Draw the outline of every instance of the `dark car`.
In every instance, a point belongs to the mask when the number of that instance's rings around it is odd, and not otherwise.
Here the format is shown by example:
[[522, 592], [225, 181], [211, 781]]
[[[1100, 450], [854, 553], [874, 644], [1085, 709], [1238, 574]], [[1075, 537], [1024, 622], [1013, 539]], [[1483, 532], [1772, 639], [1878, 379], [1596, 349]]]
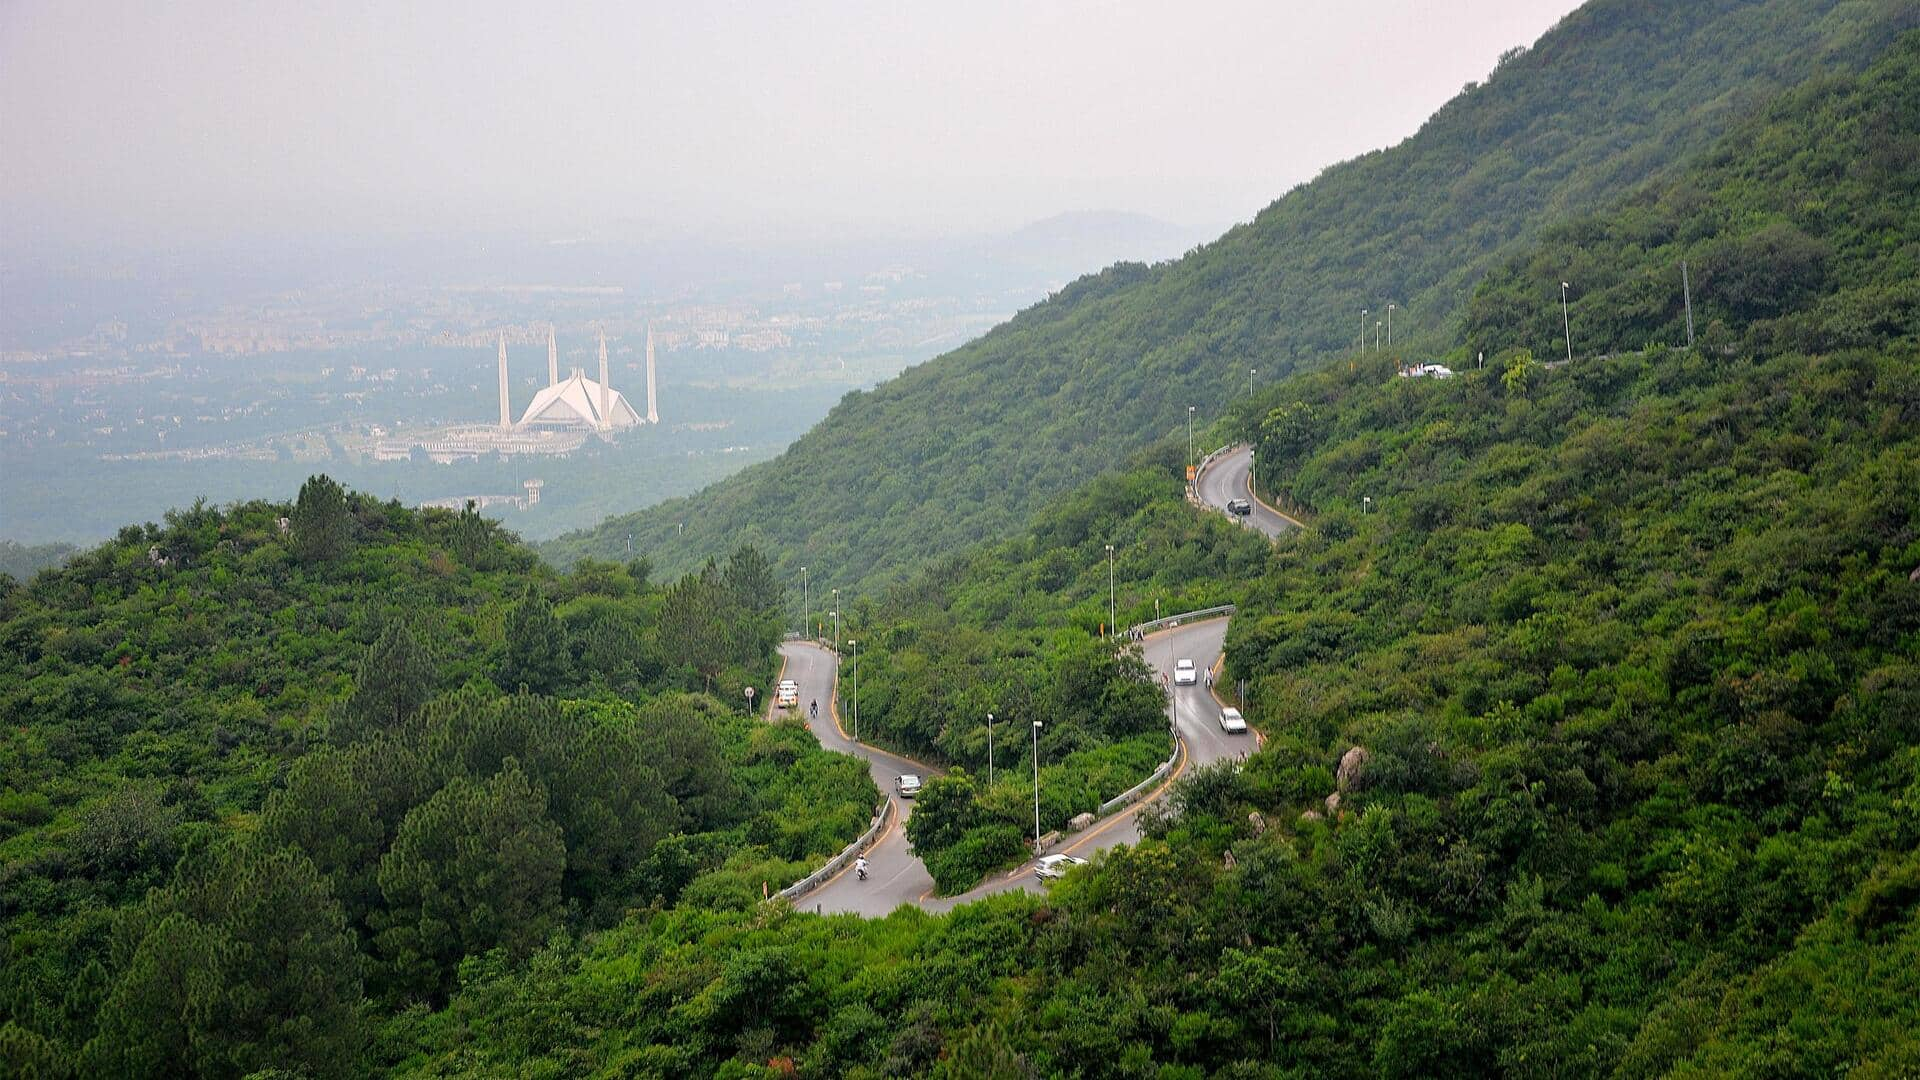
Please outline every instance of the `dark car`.
[[1236, 498], [1228, 501], [1226, 508], [1230, 514], [1242, 516], [1251, 515], [1251, 503], [1245, 499]]

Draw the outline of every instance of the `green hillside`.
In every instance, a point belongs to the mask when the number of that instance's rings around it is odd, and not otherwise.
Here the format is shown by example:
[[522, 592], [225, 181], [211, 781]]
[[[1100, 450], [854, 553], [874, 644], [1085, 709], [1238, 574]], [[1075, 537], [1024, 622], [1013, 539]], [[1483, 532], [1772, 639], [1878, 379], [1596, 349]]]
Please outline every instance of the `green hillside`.
[[0, 576], [0, 1021], [0, 1076], [240, 1076], [274, 1065], [304, 1076], [359, 1076], [378, 1021], [413, 1004], [445, 999], [465, 962], [517, 963], [552, 936], [615, 924], [629, 909], [685, 899], [709, 909], [758, 903], [763, 883], [795, 880], [864, 829], [877, 794], [863, 764], [823, 750], [799, 722], [768, 726], [732, 707], [744, 680], [762, 683], [774, 670], [780, 590], [751, 550], [662, 588], [626, 567], [584, 562], [563, 578], [475, 512], [417, 511], [350, 493], [321, 476], [294, 503], [179, 510], [19, 584]]
[[[390, 1046], [400, 1071], [420, 1075], [585, 1072], [650, 1076], [1911, 1076], [1920, 1060], [1920, 342], [1909, 326], [1876, 323], [1844, 348], [1810, 355], [1763, 325], [1899, 285], [1904, 263], [1848, 249], [1911, 245], [1862, 228], [1836, 240], [1830, 274], [1772, 314], [1727, 322], [1725, 351], [1653, 349], [1546, 369], [1516, 348], [1497, 365], [1447, 380], [1395, 379], [1389, 357], [1297, 377], [1243, 404], [1238, 421], [1316, 521], [1246, 566], [1201, 526], [1156, 559], [1135, 549], [1117, 564], [1121, 603], [1140, 611], [1180, 561], [1197, 593], [1230, 584], [1241, 602], [1227, 640], [1228, 674], [1252, 680], [1252, 716], [1269, 740], [1242, 768], [1205, 769], [1182, 782], [1139, 846], [1108, 851], [1045, 896], [1007, 895], [936, 918], [906, 910], [884, 920], [675, 910], [549, 950], [519, 974], [486, 974]], [[1184, 508], [1172, 490], [1132, 477], [1103, 479], [995, 549], [1010, 571], [997, 581], [969, 558], [928, 573], [874, 612], [869, 640], [897, 634], [891, 692], [904, 699], [952, 686], [950, 698], [901, 707], [901, 725], [967, 758], [972, 694], [1005, 692], [964, 663], [993, 649], [968, 640], [997, 625], [1003, 663], [1021, 664], [1035, 626], [1090, 638], [1103, 584], [1094, 555], [1109, 539], [1154, 551]], [[1735, 132], [1701, 164], [1591, 226], [1613, 236], [1645, 201], [1716, 187], [1709, 175], [1763, 177], [1739, 191], [1752, 206], [1778, 205], [1803, 133], [1901, 142], [1920, 130], [1920, 33], [1906, 35], [1864, 78], [1819, 80]], [[1889, 181], [1845, 196], [1853, 221], [1894, 223], [1912, 186]], [[1714, 197], [1675, 217], [1681, 236], [1728, 235]], [[920, 641], [955, 641], [962, 665], [916, 681]], [[1525, 335], [1530, 316], [1483, 331]], [[1843, 117], [1885, 117], [1849, 135]]]
[[788, 581], [806, 564], [818, 585], [869, 586], [898, 578], [936, 557], [1005, 533], [1048, 498], [1110, 468], [1133, 450], [1180, 432], [1191, 404], [1203, 424], [1229, 399], [1354, 342], [1360, 308], [1399, 304], [1396, 329], [1423, 344], [1452, 345], [1454, 318], [1477, 278], [1555, 220], [1602, 206], [1703, 148], [1782, 88], [1823, 70], [1853, 71], [1917, 16], [1908, 3], [1793, 0], [1652, 4], [1639, 0], [1596, 0], [1451, 102], [1403, 144], [1341, 164], [1275, 202], [1254, 220], [1174, 263], [1117, 266], [1083, 279], [972, 343], [869, 392], [852, 394], [782, 456], [703, 491], [553, 542], [543, 552], [557, 561], [624, 551], [627, 533], [663, 568], [678, 573], [745, 540], [763, 548]]

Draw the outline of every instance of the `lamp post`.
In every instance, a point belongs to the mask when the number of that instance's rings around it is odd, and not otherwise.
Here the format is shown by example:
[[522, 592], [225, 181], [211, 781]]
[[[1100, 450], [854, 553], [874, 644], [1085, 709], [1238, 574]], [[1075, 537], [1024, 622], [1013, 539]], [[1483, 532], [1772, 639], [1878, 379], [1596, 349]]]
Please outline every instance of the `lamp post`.
[[1194, 456], [1192, 426], [1192, 420], [1195, 409], [1194, 405], [1188, 405], [1187, 410], [1187, 433], [1189, 445], [1189, 457], [1188, 464], [1189, 478], [1191, 479], [1192, 471], [1194, 464]]
[[1381, 351], [1381, 337], [1383, 322], [1381, 320], [1375, 319], [1376, 337], [1376, 351]]
[[833, 641], [839, 641], [838, 604], [838, 590], [836, 587], [832, 592], [834, 627]]
[[1114, 544], [1106, 544], [1105, 549], [1109, 559], [1109, 574], [1110, 614], [1108, 622], [1109, 637], [1117, 635], [1117, 609], [1115, 600], [1114, 556], [1115, 552]]
[[810, 585], [806, 566], [801, 567], [803, 579], [803, 619], [802, 634], [804, 638], [811, 629], [810, 612]]
[[993, 714], [990, 712], [986, 714], [989, 749], [989, 788], [993, 786], [994, 778], [993, 734]]
[[1370, 509], [1372, 500], [1370, 496], [1363, 496], [1363, 514], [1370, 513]]
[[1034, 720], [1032, 724], [1034, 741], [1033, 746], [1034, 820], [1035, 833], [1034, 846], [1036, 857], [1039, 853], [1040, 841], [1040, 808], [1038, 778], [1038, 738], [1042, 725], [1042, 721]]
[[1397, 305], [1391, 302], [1388, 306], [1387, 331], [1387, 344], [1390, 349], [1393, 345], [1392, 322], [1392, 317]]
[[1369, 315], [1369, 309], [1363, 308], [1361, 312], [1360, 329], [1360, 350], [1364, 355], [1365, 349], [1364, 339], [1365, 335], [1365, 324]]
[[852, 650], [852, 676], [854, 689], [851, 713], [853, 722], [853, 739], [857, 744], [859, 731], [858, 726], [858, 677], [857, 654], [857, 640], [849, 639], [848, 644]]
[[1572, 359], [1570, 332], [1570, 320], [1568, 316], [1567, 291], [1570, 287], [1569, 282], [1561, 281], [1563, 313], [1563, 330], [1566, 336], [1567, 359], [1570, 363]]

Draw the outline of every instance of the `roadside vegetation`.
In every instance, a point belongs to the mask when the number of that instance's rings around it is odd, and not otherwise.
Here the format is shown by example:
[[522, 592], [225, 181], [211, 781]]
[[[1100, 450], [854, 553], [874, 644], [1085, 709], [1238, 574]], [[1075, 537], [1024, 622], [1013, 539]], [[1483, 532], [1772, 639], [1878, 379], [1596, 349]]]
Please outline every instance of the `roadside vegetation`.
[[[928, 783], [906, 828], [942, 894], [965, 891], [990, 872], [1027, 858], [1034, 830], [1032, 721], [1042, 722], [1038, 740], [1041, 829], [1055, 831], [1143, 780], [1174, 749], [1165, 714], [1165, 690], [1132, 641], [1110, 635], [1107, 544], [1114, 545], [1114, 609], [1122, 626], [1223, 603], [1266, 559], [1265, 541], [1223, 519], [1195, 514], [1183, 501], [1178, 463], [1184, 450], [1165, 444], [1141, 455], [1130, 469], [1090, 484], [1042, 512], [1020, 536], [944, 561], [890, 592], [869, 612], [861, 645], [859, 691], [862, 738], [953, 770]], [[994, 783], [989, 784], [989, 713], [994, 716]]]

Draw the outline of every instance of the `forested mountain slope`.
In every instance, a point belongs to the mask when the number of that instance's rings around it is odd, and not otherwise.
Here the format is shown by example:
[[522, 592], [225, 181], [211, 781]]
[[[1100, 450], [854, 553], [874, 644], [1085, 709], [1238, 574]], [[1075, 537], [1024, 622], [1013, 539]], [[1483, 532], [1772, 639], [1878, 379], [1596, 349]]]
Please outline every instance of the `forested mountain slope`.
[[1406, 143], [1336, 166], [1219, 239], [1179, 261], [1154, 267], [1119, 265], [1081, 280], [987, 335], [868, 393], [852, 394], [782, 456], [702, 492], [556, 541], [544, 549], [555, 560], [623, 551], [627, 533], [662, 567], [677, 572], [745, 540], [767, 550], [784, 576], [807, 564], [817, 584], [870, 584], [895, 579], [932, 558], [1010, 529], [1045, 499], [1109, 468], [1130, 451], [1178, 432], [1191, 404], [1204, 422], [1225, 400], [1355, 340], [1360, 308], [1400, 304], [1397, 330], [1437, 344], [1475, 281], [1510, 249], [1566, 214], [1589, 212], [1691, 155], [1781, 89], [1822, 70], [1853, 71], [1916, 15], [1911, 5], [1891, 0], [1713, 0], [1683, 3], [1595, 0], [1446, 106]]
[[0, 576], [0, 1076], [240, 1076], [273, 1065], [307, 1076], [363, 1076], [369, 1036], [385, 1014], [446, 996], [470, 958], [505, 971], [550, 937], [616, 922], [628, 908], [688, 898], [706, 907], [748, 906], [837, 850], [865, 826], [877, 793], [861, 764], [821, 749], [800, 723], [766, 725], [736, 709], [739, 685], [772, 675], [781, 589], [751, 550], [661, 589], [631, 568], [584, 562], [562, 578], [476, 513], [422, 512], [348, 493], [316, 476], [292, 507], [261, 502], [177, 511], [19, 584]]
[[[596, 1069], [641, 1075], [1048, 1076], [1912, 1076], [1920, 1063], [1920, 342], [1905, 323], [1873, 321], [1833, 352], [1811, 355], [1764, 327], [1899, 283], [1883, 229], [1838, 233], [1829, 273], [1776, 314], [1727, 321], [1724, 348], [1634, 352], [1546, 369], [1519, 348], [1455, 379], [1396, 379], [1388, 356], [1296, 377], [1247, 403], [1239, 415], [1271, 475], [1318, 513], [1246, 567], [1235, 543], [1175, 543], [1200, 591], [1233, 574], [1241, 604], [1227, 641], [1229, 675], [1252, 679], [1252, 717], [1269, 742], [1241, 768], [1206, 769], [1184, 780], [1140, 846], [1107, 852], [1045, 896], [1007, 895], [936, 918], [908, 909], [885, 920], [669, 911], [586, 942], [557, 944], [518, 975], [484, 977], [390, 1046], [402, 1070], [425, 1076]], [[944, 710], [911, 700], [947, 684], [995, 695], [990, 672], [921, 670], [918, 642], [945, 636], [972, 658], [977, 621], [997, 623], [1020, 664], [1039, 594], [1098, 619], [1103, 534], [1152, 546], [1178, 496], [1148, 481], [1109, 477], [1088, 489], [1121, 510], [1105, 517], [1077, 496], [996, 550], [1014, 572], [998, 582], [963, 559], [878, 607], [900, 619], [885, 691], [911, 731], [967, 759], [970, 732], [937, 721], [984, 705], [959, 693]], [[1865, 75], [1810, 86], [1729, 137], [1703, 168], [1756, 179], [1730, 188], [1755, 207], [1791, 204], [1795, 170], [1775, 168], [1798, 130], [1847, 143], [1844, 117], [1883, 117], [1861, 131], [1896, 143], [1918, 129], [1904, 105], [1920, 99], [1920, 34], [1907, 35]], [[1843, 196], [1852, 221], [1893, 221], [1912, 193], [1892, 177]], [[1679, 210], [1678, 236], [1748, 236], [1709, 196]], [[1121, 605], [1150, 602], [1161, 560], [1127, 557], [1116, 568]], [[1639, 202], [1593, 218], [1594, 235], [1615, 235]], [[1526, 324], [1479, 324], [1525, 341]]]

